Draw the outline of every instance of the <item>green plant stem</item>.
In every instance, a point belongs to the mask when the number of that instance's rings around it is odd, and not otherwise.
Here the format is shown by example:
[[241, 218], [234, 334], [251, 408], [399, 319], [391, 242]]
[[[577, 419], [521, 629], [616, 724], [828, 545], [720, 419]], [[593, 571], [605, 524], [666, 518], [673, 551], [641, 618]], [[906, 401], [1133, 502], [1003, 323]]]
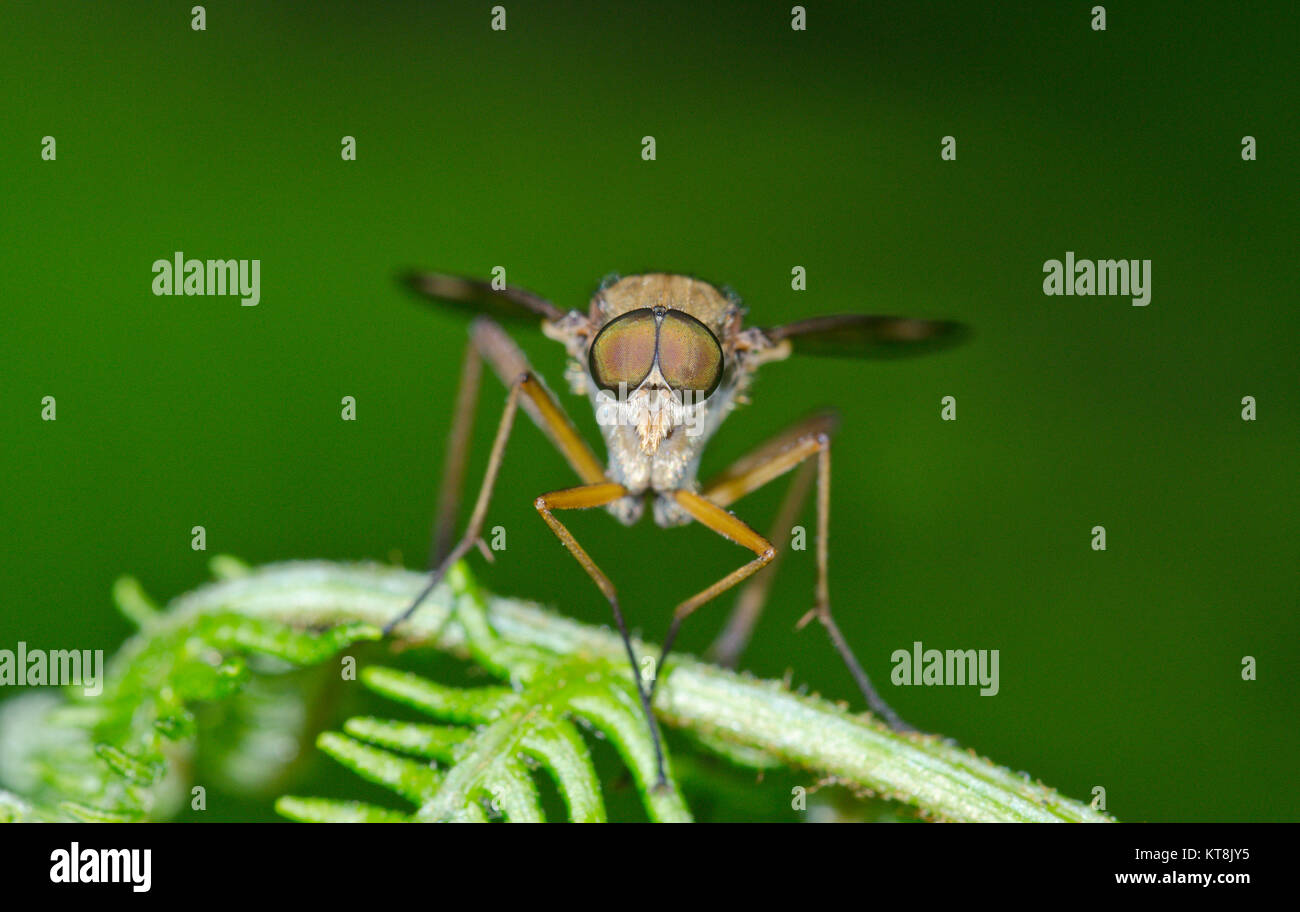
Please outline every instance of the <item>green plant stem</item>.
[[[780, 682], [758, 680], [683, 656], [669, 662], [656, 697], [655, 711], [666, 724], [695, 732], [708, 743], [734, 747], [734, 755], [764, 756], [817, 774], [820, 779], [911, 804], [928, 817], [957, 821], [1051, 821], [1108, 822], [1109, 817], [939, 737], [895, 733], [866, 714], [855, 714], [825, 699], [793, 693]], [[167, 622], [183, 624], [190, 615], [225, 612], [300, 626], [357, 622], [381, 625], [404, 609], [424, 579], [419, 573], [386, 566], [299, 562], [271, 565], [216, 582], [179, 598]], [[616, 660], [621, 656], [621, 642], [613, 633], [577, 623], [529, 603], [484, 593], [490, 625], [503, 643], [543, 648], [560, 654], [588, 654]], [[467, 638], [454, 613], [452, 592], [442, 585], [396, 633], [404, 641], [466, 656]], [[657, 649], [638, 643], [641, 654], [658, 655]]]

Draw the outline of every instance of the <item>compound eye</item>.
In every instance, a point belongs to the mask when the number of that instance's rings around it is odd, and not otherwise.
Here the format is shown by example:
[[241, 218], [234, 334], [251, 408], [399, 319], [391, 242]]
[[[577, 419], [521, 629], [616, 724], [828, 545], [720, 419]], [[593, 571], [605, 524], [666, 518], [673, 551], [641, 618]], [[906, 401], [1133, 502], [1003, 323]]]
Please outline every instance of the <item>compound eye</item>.
[[707, 398], [719, 385], [723, 371], [723, 355], [721, 346], [714, 334], [701, 321], [683, 312], [670, 310], [665, 313], [659, 333], [658, 356], [660, 370], [671, 387], [678, 390], [689, 390], [697, 401]]
[[654, 366], [656, 346], [656, 322], [652, 308], [644, 308], [621, 315], [603, 327], [594, 340], [589, 355], [589, 370], [599, 389], [617, 393], [621, 384], [625, 384], [627, 391], [636, 390]]

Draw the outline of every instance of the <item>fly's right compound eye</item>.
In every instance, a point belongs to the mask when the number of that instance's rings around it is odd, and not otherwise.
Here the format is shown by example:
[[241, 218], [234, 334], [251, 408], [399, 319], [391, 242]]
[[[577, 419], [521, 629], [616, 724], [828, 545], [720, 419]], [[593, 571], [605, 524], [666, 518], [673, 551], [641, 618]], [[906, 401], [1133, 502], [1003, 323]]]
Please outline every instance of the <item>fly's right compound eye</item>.
[[589, 370], [598, 387], [617, 394], [622, 384], [629, 391], [637, 389], [654, 367], [657, 345], [657, 332], [656, 319], [652, 308], [642, 308], [619, 316], [603, 327], [594, 340], [589, 355]]
[[659, 330], [658, 345], [658, 364], [664, 377], [673, 389], [690, 393], [696, 401], [707, 398], [718, 386], [722, 377], [724, 363], [721, 345], [710, 329], [696, 318], [683, 312], [670, 310], [665, 313]]

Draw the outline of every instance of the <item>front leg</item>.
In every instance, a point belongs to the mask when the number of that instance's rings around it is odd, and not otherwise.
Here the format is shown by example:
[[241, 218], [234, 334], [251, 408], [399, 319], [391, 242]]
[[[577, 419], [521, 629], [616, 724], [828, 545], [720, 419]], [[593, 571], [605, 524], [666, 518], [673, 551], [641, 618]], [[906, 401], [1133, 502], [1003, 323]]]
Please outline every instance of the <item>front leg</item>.
[[665, 763], [660, 731], [651, 706], [652, 685], [649, 691], [644, 687], [637, 659], [615, 589], [608, 577], [596, 564], [563, 523], [552, 514], [557, 510], [583, 509], [606, 506], [628, 495], [628, 490], [622, 485], [610, 481], [547, 493], [537, 498], [534, 505], [543, 519], [606, 597], [612, 609], [632, 671], [633, 678], [655, 749], [657, 778], [656, 788], [667, 787]]
[[[528, 375], [530, 380], [523, 390], [522, 407], [585, 483], [592, 484], [604, 479], [604, 470], [597, 457], [582, 439], [560, 405], [549, 392], [518, 346], [497, 323], [486, 317], [478, 317], [471, 324], [448, 442], [435, 522], [430, 559], [430, 568], [441, 565], [452, 547], [454, 528], [467, 467], [469, 447], [483, 364], [487, 363], [508, 389], [520, 378]], [[457, 299], [482, 292], [477, 283], [437, 276], [421, 276], [420, 280], [431, 284], [421, 289]]]
[[[603, 478], [597, 461], [544, 385], [530, 372], [524, 372], [512, 382], [489, 457], [486, 472], [468, 525], [460, 540], [441, 560], [430, 574], [428, 581], [405, 611], [387, 624], [383, 630], [386, 635], [412, 614], [445, 576], [449, 568], [479, 542], [491, 497], [500, 469], [506, 445], [513, 428], [515, 415], [521, 402], [558, 449], [584, 478]], [[501, 332], [489, 321], [475, 325], [479, 332]]]

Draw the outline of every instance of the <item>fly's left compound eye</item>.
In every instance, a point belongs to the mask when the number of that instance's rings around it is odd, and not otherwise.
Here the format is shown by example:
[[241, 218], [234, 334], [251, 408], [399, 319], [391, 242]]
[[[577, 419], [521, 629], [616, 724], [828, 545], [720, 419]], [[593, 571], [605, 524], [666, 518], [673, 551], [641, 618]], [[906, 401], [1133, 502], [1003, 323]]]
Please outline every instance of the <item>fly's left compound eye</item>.
[[609, 323], [597, 334], [589, 353], [589, 370], [599, 389], [617, 392], [623, 383], [630, 392], [638, 387], [654, 367], [656, 339], [656, 321], [652, 309], [644, 308], [621, 315]]
[[707, 326], [697, 319], [681, 311], [670, 310], [665, 313], [659, 329], [658, 346], [658, 362], [661, 373], [673, 389], [691, 392], [696, 401], [707, 398], [719, 385], [723, 372], [723, 353], [720, 343]]

